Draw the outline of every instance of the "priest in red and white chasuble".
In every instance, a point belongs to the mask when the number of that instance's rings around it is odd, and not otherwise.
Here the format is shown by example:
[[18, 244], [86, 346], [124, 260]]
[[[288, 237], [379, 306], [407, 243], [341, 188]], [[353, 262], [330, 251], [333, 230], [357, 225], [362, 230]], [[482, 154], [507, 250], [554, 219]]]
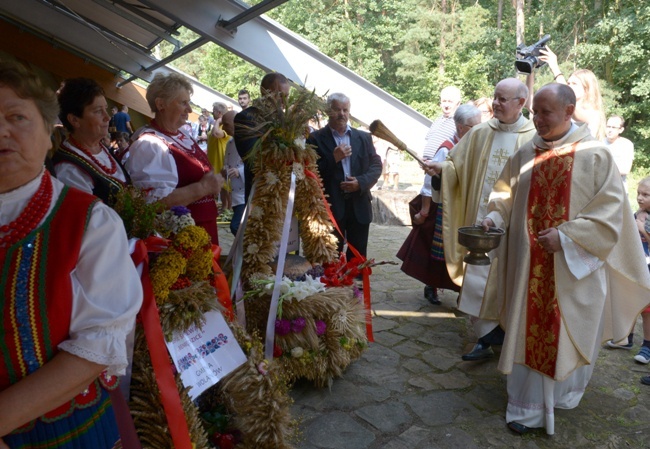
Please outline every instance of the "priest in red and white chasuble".
[[[507, 229], [505, 244], [506, 258], [489, 280], [507, 286], [499, 292], [505, 305], [501, 319], [506, 333], [498, 368], [507, 375], [508, 401], [506, 421], [518, 423], [528, 428], [545, 427], [548, 434], [554, 434], [554, 408], [573, 408], [578, 405], [593, 371], [601, 342], [611, 338], [618, 342], [630, 333], [638, 315], [650, 300], [650, 278], [636, 230], [633, 215], [613, 159], [605, 147], [591, 136], [587, 127], [572, 124], [569, 113], [560, 137], [550, 141], [542, 139], [537, 121], [538, 134], [510, 158], [491, 194], [487, 217], [497, 226]], [[539, 232], [554, 227], [558, 232], [560, 248], [554, 252], [542, 246]]]

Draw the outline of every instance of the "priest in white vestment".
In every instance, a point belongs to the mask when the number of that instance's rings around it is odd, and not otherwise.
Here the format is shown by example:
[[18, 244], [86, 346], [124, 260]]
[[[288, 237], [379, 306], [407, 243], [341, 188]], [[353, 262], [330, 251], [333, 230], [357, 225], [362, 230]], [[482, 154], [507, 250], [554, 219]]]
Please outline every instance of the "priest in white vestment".
[[430, 166], [436, 174], [441, 172], [441, 194], [443, 206], [443, 235], [445, 260], [450, 278], [461, 287], [459, 310], [470, 315], [478, 341], [470, 352], [462, 356], [463, 360], [474, 361], [493, 356], [491, 344], [500, 344], [503, 337], [498, 320], [498, 310], [483, 310], [484, 297], [496, 295], [497, 285], [486, 285], [490, 269], [497, 266], [498, 250], [491, 252], [492, 266], [464, 265], [463, 258], [468, 250], [457, 243], [457, 231], [459, 227], [479, 224], [486, 214], [489, 195], [495, 182], [509, 157], [522, 145], [530, 140], [535, 132], [533, 124], [522, 115], [522, 109], [528, 96], [528, 88], [516, 78], [506, 78], [496, 85], [494, 95], [494, 118], [475, 127], [463, 137], [449, 154], [447, 161]]
[[572, 409], [578, 405], [592, 374], [601, 343], [608, 339], [621, 340], [629, 334], [650, 296], [650, 278], [637, 234], [633, 216], [611, 153], [600, 143], [591, 137], [586, 126], [579, 127], [571, 122], [576, 100], [573, 91], [565, 85], [552, 83], [539, 90], [533, 100], [534, 119], [537, 135], [510, 158], [492, 192], [483, 227], [498, 226], [507, 229], [507, 236], [501, 245], [506, 254], [487, 282], [505, 285], [502, 323], [506, 332], [498, 368], [507, 375], [508, 404], [505, 418], [509, 428], [518, 433], [541, 427], [549, 434], [554, 434], [554, 408]]

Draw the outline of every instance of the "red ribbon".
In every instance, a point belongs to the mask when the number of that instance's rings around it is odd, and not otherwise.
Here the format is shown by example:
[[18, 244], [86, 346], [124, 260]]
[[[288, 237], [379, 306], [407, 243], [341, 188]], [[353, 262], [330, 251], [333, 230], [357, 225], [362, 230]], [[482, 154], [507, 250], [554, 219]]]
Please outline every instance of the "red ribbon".
[[[167, 420], [174, 448], [179, 449], [193, 449], [193, 447], [180, 397], [172, 370], [164, 337], [149, 275], [148, 256], [148, 249], [161, 248], [164, 240], [156, 237], [149, 237], [146, 242], [141, 240], [137, 241], [135, 250], [131, 257], [136, 267], [142, 262], [143, 266], [141, 279], [144, 297], [143, 304], [139, 314], [143, 327], [148, 346], [157, 384], [160, 392], [161, 401]], [[147, 243], [152, 243], [152, 248], [148, 248]]]
[[[371, 303], [370, 288], [369, 275], [372, 270], [368, 267], [364, 267], [361, 271], [363, 279], [363, 288], [364, 304], [366, 319], [366, 327], [367, 337], [369, 342], [374, 342], [374, 339], [372, 326]], [[340, 235], [344, 237], [332, 213], [322, 188], [320, 190], [323, 202], [329, 217], [335, 228]], [[361, 260], [362, 262], [367, 260], [348, 242], [346, 242], [348, 247], [355, 257]], [[305, 175], [319, 182], [320, 186], [320, 180], [314, 173], [309, 170], [305, 169]]]
[[213, 259], [213, 270], [215, 281], [215, 287], [219, 303], [225, 308], [224, 316], [229, 321], [234, 321], [234, 316], [232, 302], [229, 285], [226, 277], [220, 267], [218, 262], [221, 254], [221, 248], [217, 245], [212, 245]]

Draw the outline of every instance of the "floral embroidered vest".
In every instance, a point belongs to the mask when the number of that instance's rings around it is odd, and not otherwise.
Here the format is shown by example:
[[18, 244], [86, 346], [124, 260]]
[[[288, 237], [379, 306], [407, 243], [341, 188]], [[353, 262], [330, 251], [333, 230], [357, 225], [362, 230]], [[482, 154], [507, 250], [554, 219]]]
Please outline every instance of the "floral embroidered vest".
[[[57, 345], [69, 337], [72, 308], [72, 285], [70, 274], [75, 268], [79, 256], [82, 240], [93, 206], [98, 199], [86, 193], [65, 186], [52, 212], [44, 223], [8, 249], [3, 261], [0, 282], [2, 321], [0, 328], [0, 391], [31, 374], [53, 358], [58, 352]], [[67, 416], [76, 408], [86, 407], [98, 398], [98, 384], [95, 380], [85, 392], [40, 418], [44, 421], [51, 421]]]

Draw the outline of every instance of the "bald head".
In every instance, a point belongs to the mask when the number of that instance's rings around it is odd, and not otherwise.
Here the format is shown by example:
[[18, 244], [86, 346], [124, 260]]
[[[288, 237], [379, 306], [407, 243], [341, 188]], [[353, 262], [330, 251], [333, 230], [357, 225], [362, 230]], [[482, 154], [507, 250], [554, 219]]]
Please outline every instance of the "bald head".
[[503, 123], [510, 124], [515, 123], [519, 118], [529, 92], [527, 87], [519, 80], [515, 78], [506, 78], [498, 83], [495, 88], [493, 103], [493, 116]]
[[568, 133], [571, 127], [571, 119], [575, 109], [576, 97], [571, 88], [566, 85], [558, 83], [551, 83], [538, 90], [533, 99], [533, 107], [534, 115], [533, 119], [537, 132], [542, 139], [549, 141], [554, 141], [558, 140]]
[[544, 86], [538, 90], [535, 96], [536, 97], [540, 94], [551, 93], [555, 97], [555, 101], [563, 106], [576, 105], [577, 99], [574, 91], [567, 85], [559, 83], [551, 83]]

